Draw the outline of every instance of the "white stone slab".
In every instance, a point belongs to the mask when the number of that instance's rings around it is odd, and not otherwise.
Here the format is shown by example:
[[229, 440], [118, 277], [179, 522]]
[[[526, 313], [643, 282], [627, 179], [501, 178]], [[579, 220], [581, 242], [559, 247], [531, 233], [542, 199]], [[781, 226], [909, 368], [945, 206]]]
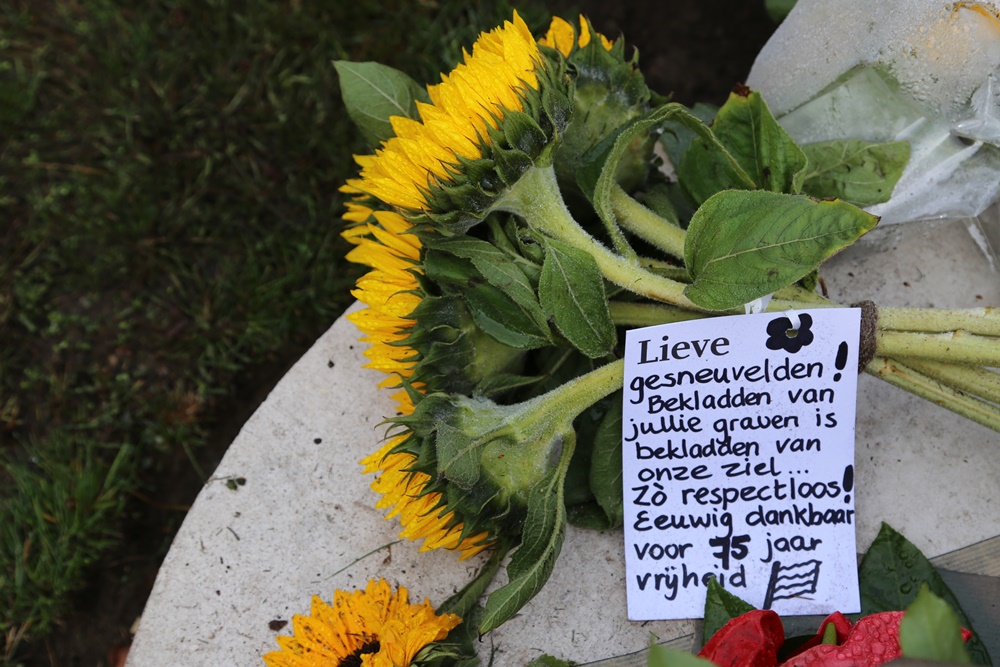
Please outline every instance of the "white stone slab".
[[[363, 359], [353, 326], [341, 318], [288, 373], [242, 430], [190, 511], [159, 573], [128, 660], [128, 667], [257, 665], [263, 653], [277, 649], [275, 633], [267, 623], [307, 612], [313, 594], [329, 601], [335, 588], [354, 589], [376, 575], [409, 587], [413, 598], [441, 602], [472, 576], [480, 560], [459, 563], [454, 553], [418, 553], [414, 543], [397, 543], [398, 523], [383, 521], [357, 461], [375, 448], [380, 438], [379, 422], [394, 409], [387, 392], [374, 389], [382, 376], [361, 368]], [[905, 534], [930, 557], [1000, 535], [1000, 439], [996, 434], [865, 375], [859, 390], [857, 456], [858, 549], [866, 549], [884, 520]], [[691, 621], [634, 623], [626, 621], [622, 532], [590, 532], [571, 527], [551, 581], [534, 601], [481, 645], [496, 650], [496, 667], [521, 666], [544, 651], [565, 659], [587, 662], [643, 649], [652, 633], [664, 641], [692, 633]], [[824, 273], [833, 297], [846, 301], [873, 298], [883, 305], [948, 306], [1000, 305], [1000, 281], [959, 222], [876, 234], [834, 259]], [[226, 481], [244, 477], [245, 485], [230, 490]]]

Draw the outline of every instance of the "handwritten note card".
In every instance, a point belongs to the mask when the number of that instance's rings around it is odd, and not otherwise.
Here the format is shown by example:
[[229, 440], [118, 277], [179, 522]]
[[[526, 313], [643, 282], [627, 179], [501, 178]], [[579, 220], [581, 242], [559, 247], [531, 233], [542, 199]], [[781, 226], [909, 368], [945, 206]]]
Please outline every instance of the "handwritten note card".
[[860, 611], [856, 563], [854, 493], [854, 434], [860, 311], [856, 309], [818, 309], [784, 314], [767, 313], [683, 322], [628, 331], [626, 338], [623, 431], [623, 469], [628, 616], [632, 620], [699, 618], [703, 615], [707, 582], [712, 574], [728, 590], [759, 608], [770, 608], [782, 614], [824, 614], [837, 610], [847, 613]]

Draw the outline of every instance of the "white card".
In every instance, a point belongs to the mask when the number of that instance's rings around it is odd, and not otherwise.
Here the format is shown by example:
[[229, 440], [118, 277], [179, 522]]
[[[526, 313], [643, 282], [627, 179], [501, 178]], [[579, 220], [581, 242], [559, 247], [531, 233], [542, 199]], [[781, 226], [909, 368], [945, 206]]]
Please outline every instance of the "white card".
[[626, 336], [623, 427], [623, 479], [625, 510], [626, 583], [629, 620], [702, 618], [709, 576], [713, 574], [723, 587], [758, 608], [769, 608], [786, 615], [860, 612], [856, 552], [854, 504], [854, 442], [860, 309], [831, 308], [713, 318], [629, 330]]

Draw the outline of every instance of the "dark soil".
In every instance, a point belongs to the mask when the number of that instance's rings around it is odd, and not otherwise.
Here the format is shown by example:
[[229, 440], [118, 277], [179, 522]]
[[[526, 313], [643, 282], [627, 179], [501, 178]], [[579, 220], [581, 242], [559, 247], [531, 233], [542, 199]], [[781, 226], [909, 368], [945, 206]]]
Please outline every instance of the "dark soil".
[[[590, 17], [598, 31], [611, 37], [625, 35], [628, 43], [638, 47], [641, 68], [651, 88], [662, 94], [672, 94], [674, 100], [689, 105], [699, 101], [721, 105], [734, 85], [744, 80], [756, 55], [775, 28], [763, 9], [764, 1], [735, 2], [731, 0], [612, 2], [605, 0], [549, 3], [553, 12], [567, 17], [575, 8]], [[92, 585], [80, 594], [77, 609], [48, 640], [20, 648], [19, 657], [28, 665], [60, 667], [120, 667], [130, 641], [130, 630], [141, 612], [167, 548], [184, 515], [184, 509], [192, 504], [202, 484], [188, 459], [181, 453], [145, 487], [148, 493], [131, 504], [130, 514], [123, 518], [123, 544], [98, 564]], [[234, 396], [216, 407], [217, 422], [210, 426], [209, 446], [198, 451], [199, 465], [210, 474], [241, 427], [279, 379], [305, 350], [286, 350], [286, 356], [246, 373], [233, 388]]]
[[734, 85], [744, 81], [757, 54], [776, 27], [765, 12], [763, 0], [736, 2], [729, 0], [701, 0], [697, 2], [681, 2], [669, 0], [654, 0], [611, 2], [604, 0], [579, 0], [572, 4], [588, 16], [597, 30], [611, 38], [624, 34], [627, 43], [635, 46], [640, 54], [639, 64], [649, 87], [663, 95], [673, 94], [673, 100], [688, 105], [703, 102], [721, 105]]

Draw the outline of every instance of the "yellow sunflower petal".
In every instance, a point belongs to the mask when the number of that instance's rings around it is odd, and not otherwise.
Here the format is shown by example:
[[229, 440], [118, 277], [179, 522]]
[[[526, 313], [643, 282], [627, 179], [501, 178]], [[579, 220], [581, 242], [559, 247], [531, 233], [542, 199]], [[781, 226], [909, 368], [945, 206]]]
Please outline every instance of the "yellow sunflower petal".
[[[569, 56], [573, 49], [576, 32], [571, 23], [559, 17], [553, 17], [547, 35], [538, 41], [540, 45], [556, 49], [564, 56]], [[580, 48], [584, 48], [592, 41], [592, 35], [587, 21], [584, 15], [579, 15], [579, 37], [575, 44]], [[595, 33], [599, 37], [604, 48], [610, 51], [613, 47], [613, 41], [599, 33]]]
[[568, 56], [572, 50], [575, 38], [575, 32], [572, 24], [560, 17], [553, 17], [551, 24], [545, 36], [538, 41], [540, 45], [556, 49], [564, 56]]

